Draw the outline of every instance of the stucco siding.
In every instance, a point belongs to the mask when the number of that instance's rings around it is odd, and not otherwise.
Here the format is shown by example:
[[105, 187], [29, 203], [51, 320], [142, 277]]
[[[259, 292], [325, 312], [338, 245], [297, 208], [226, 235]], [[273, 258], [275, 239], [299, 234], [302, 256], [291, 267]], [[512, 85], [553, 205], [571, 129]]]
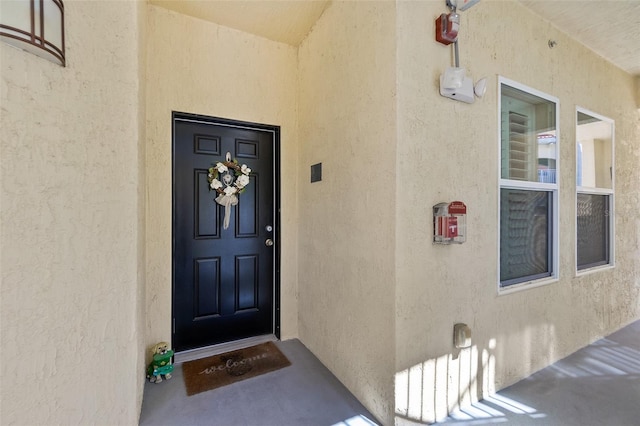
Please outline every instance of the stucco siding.
[[1, 343], [1, 397], [0, 424], [137, 424], [144, 378], [141, 343], [138, 264], [141, 254], [138, 237], [140, 221], [139, 203], [139, 152], [138, 5], [133, 2], [65, 2], [67, 67], [60, 66], [1, 43], [0, 194]]
[[[440, 1], [333, 1], [297, 48], [137, 1], [65, 1], [67, 64], [64, 68], [0, 42], [0, 359], [0, 424], [137, 424], [149, 347], [161, 340], [171, 341], [172, 219], [172, 111], [281, 126], [281, 338], [299, 338], [383, 424], [429, 422], [445, 417], [451, 410], [511, 384], [640, 317], [640, 80], [623, 72], [513, 0], [484, 0], [461, 14], [460, 63], [474, 80], [487, 77], [487, 94], [470, 105], [439, 96], [439, 76], [453, 61], [452, 49], [434, 41], [434, 19], [446, 10]], [[559, 279], [549, 285], [498, 295], [499, 124], [498, 113], [499, 75], [559, 98]], [[584, 108], [615, 120], [615, 267], [576, 275], [575, 107]], [[432, 245], [432, 205], [457, 199], [468, 206], [466, 243], [452, 246]], [[452, 344], [453, 325], [466, 322], [472, 329], [472, 348], [457, 351]], [[322, 181], [310, 183], [310, 166], [322, 162]]]
[[[395, 256], [394, 252], [396, 127], [395, 120], [395, 2], [334, 2], [325, 12], [299, 50], [300, 91], [299, 96], [300, 155], [299, 194], [300, 215], [299, 224], [299, 286], [300, 338], [341, 381], [385, 424], [390, 424], [393, 401], [394, 328]], [[310, 165], [322, 162], [322, 181], [310, 184]]]
[[279, 126], [281, 130], [281, 251], [282, 255], [281, 280], [281, 330], [283, 339], [297, 337], [297, 229], [296, 178], [298, 170], [297, 124], [297, 53], [294, 47], [272, 41], [150, 5], [148, 15], [146, 132], [148, 143], [146, 148], [147, 204], [146, 214], [147, 328], [147, 347], [161, 340], [171, 341], [172, 219], [172, 139], [171, 128], [172, 111], [176, 111]]
[[[470, 105], [439, 96], [439, 76], [452, 62], [452, 49], [434, 41], [434, 18], [444, 11], [434, 2], [398, 2], [398, 166], [398, 189], [396, 323], [397, 418], [428, 421], [445, 416], [451, 408], [512, 383], [640, 317], [639, 231], [638, 208], [640, 137], [639, 114], [635, 106], [633, 78], [602, 59], [514, 1], [484, 1], [461, 14], [461, 29], [459, 34], [460, 64], [475, 81], [487, 76], [487, 94]], [[559, 196], [560, 280], [549, 285], [502, 296], [497, 295], [498, 270], [498, 79], [500, 75], [560, 98], [560, 183]], [[575, 106], [584, 107], [615, 120], [616, 214], [616, 268], [577, 277], [575, 271]], [[432, 219], [430, 209], [436, 202], [460, 200], [467, 204], [467, 243], [453, 246], [432, 245]], [[453, 348], [452, 333], [455, 322], [466, 322], [472, 329], [473, 347], [459, 352]], [[415, 386], [417, 376], [424, 379], [423, 385]], [[549, 39], [558, 42], [554, 48], [548, 46]]]

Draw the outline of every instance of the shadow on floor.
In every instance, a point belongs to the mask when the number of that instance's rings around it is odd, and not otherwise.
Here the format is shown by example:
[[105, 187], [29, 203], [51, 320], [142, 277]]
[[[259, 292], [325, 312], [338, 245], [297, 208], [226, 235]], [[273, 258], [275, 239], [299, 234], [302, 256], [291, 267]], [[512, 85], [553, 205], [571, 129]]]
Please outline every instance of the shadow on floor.
[[564, 426], [640, 426], [640, 321], [636, 321], [615, 333], [588, 346], [492, 396], [452, 415], [444, 422], [459, 425], [508, 424], [515, 425]]
[[291, 362], [292, 366], [220, 388], [187, 397], [181, 367], [177, 365], [171, 380], [156, 384], [146, 382], [139, 425], [165, 425], [252, 426], [256, 425], [265, 426], [307, 425], [312, 426], [370, 426], [379, 424], [364, 407], [310, 351], [298, 339], [275, 343]]

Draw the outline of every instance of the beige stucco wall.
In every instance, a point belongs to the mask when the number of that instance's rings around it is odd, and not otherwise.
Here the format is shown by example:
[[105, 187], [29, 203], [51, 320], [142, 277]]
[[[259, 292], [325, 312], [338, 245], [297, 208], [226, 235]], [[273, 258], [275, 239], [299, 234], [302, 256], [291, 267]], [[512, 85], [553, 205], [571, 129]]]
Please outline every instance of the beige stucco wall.
[[[299, 49], [181, 15], [141, 2], [65, 2], [68, 67], [63, 68], [0, 43], [0, 190], [1, 424], [136, 424], [142, 396], [145, 351], [153, 343], [171, 338], [171, 110], [282, 126], [282, 338], [300, 338], [384, 424], [408, 420], [429, 421], [445, 415], [455, 405], [514, 382], [640, 316], [640, 119], [637, 82], [513, 2], [485, 0], [462, 14], [461, 62], [475, 78], [488, 76], [488, 94], [471, 106], [438, 96], [438, 75], [451, 62], [451, 50], [433, 41], [433, 19], [444, 11], [441, 2], [334, 2]], [[560, 98], [560, 281], [550, 285], [503, 296], [497, 296], [498, 74]], [[616, 268], [575, 277], [575, 106], [580, 106], [616, 120]], [[455, 198], [468, 203], [468, 241], [459, 247], [432, 246], [431, 205]], [[455, 322], [466, 322], [473, 330], [473, 349], [456, 353], [451, 346], [452, 327]], [[309, 183], [309, 166], [323, 162], [323, 182]], [[549, 50], [548, 38], [559, 43]]]
[[[397, 209], [396, 368], [396, 410], [398, 424], [404, 419], [430, 421], [445, 416], [448, 409], [472, 400], [476, 394], [504, 387], [620, 327], [640, 317], [640, 229], [638, 188], [640, 184], [640, 116], [635, 106], [633, 79], [512, 1], [484, 1], [461, 14], [460, 61], [475, 79], [488, 77], [488, 94], [471, 105], [439, 97], [438, 75], [452, 62], [452, 49], [435, 42], [433, 20], [445, 10], [436, 2], [398, 2], [398, 86]], [[497, 296], [498, 232], [498, 150], [497, 79], [498, 74], [560, 98], [560, 280], [554, 284], [506, 295]], [[616, 120], [616, 268], [575, 277], [575, 109], [578, 105]], [[468, 204], [467, 243], [454, 246], [431, 245], [432, 226], [431, 207], [438, 202], [460, 200]], [[473, 348], [456, 353], [452, 345], [452, 333], [455, 322], [466, 322], [473, 331]], [[548, 47], [549, 38], [558, 41], [554, 50]]]
[[[145, 259], [146, 251], [146, 217], [145, 213], [146, 195], [146, 188], [144, 184], [146, 176], [146, 146], [147, 142], [146, 135], [146, 68], [147, 18], [147, 1], [136, 1], [137, 14], [138, 34], [137, 44], [138, 56], [137, 72], [138, 78], [138, 150], [137, 162], [138, 166], [138, 189], [137, 193], [138, 225], [137, 239], [138, 249], [138, 280], [139, 284], [136, 297], [137, 303], [136, 307], [137, 321], [140, 331], [137, 343], [139, 357], [139, 367], [145, 372], [144, 377], [146, 377], [146, 370], [149, 354], [144, 336], [146, 332], [146, 263]], [[142, 405], [145, 380], [138, 380], [137, 398], [138, 410]]]
[[[385, 425], [392, 422], [393, 402], [395, 258], [394, 254], [396, 153], [395, 92], [395, 2], [334, 2], [324, 13], [299, 50], [300, 91], [299, 96], [300, 155], [299, 192], [299, 285], [300, 339]], [[322, 182], [310, 183], [310, 165], [322, 162]]]
[[141, 344], [138, 264], [142, 251], [139, 245], [139, 146], [138, 5], [133, 2], [73, 2], [65, 2], [67, 67], [62, 67], [0, 42], [1, 98], [0, 135], [0, 205], [1, 333], [0, 424], [137, 424], [144, 377]]
[[171, 228], [172, 224], [171, 161], [171, 111], [178, 111], [280, 126], [281, 130], [281, 255], [281, 331], [283, 340], [297, 336], [297, 230], [296, 177], [298, 172], [297, 123], [296, 119], [297, 101], [297, 53], [296, 48], [149, 5], [148, 11], [147, 82], [146, 212], [147, 330], [146, 342], [149, 347], [158, 341], [171, 339]]

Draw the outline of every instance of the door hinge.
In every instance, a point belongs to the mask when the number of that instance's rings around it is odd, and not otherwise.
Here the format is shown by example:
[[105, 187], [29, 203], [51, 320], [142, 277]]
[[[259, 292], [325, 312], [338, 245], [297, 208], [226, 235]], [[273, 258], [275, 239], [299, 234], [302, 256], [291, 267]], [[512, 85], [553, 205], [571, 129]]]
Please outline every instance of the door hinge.
[[175, 323], [175, 318], [173, 318], [172, 323], [172, 333], [175, 334], [176, 326], [175, 328], [176, 321]]

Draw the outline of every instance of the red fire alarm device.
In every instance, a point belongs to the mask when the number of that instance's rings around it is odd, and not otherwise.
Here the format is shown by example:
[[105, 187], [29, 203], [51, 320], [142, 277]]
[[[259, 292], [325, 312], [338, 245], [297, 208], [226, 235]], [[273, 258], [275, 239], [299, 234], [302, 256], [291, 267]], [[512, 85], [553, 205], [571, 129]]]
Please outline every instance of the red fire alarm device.
[[466, 205], [462, 202], [458, 201], [454, 201], [449, 203], [439, 203], [433, 207], [434, 223], [434, 237], [433, 242], [440, 244], [460, 244], [466, 242]]
[[460, 25], [459, 16], [456, 12], [452, 12], [448, 14], [442, 14], [435, 20], [436, 26], [436, 40], [444, 45], [448, 45], [456, 41]]

